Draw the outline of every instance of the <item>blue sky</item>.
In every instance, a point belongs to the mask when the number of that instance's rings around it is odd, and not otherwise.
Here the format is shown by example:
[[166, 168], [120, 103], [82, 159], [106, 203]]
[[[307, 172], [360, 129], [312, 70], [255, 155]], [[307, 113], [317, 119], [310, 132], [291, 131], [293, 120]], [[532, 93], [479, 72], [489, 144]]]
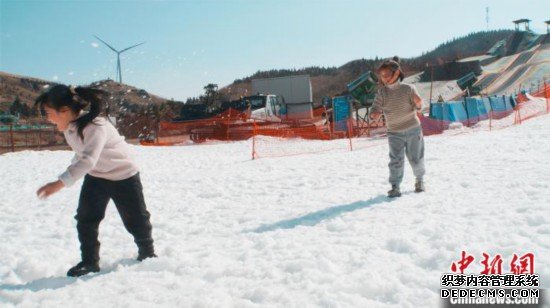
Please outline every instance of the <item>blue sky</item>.
[[223, 86], [259, 70], [293, 68], [312, 66], [340, 66], [351, 60], [362, 58], [399, 56], [406, 57], [417, 56], [452, 38], [486, 29], [485, 8], [489, 7], [490, 16], [489, 29], [513, 29], [512, 19], [527, 18], [532, 20], [532, 28], [539, 33], [547, 31], [544, 21], [550, 19], [550, 0], [478, 0], [380, 1], [358, 0], [325, 1], [317, 0], [272, 0], [102, 1], [22, 1], [0, 0], [0, 71], [72, 84], [85, 84], [105, 78], [115, 79], [116, 55], [92, 36], [97, 35], [119, 50], [143, 41], [147, 43], [122, 55], [123, 82], [127, 83], [164, 97], [180, 100], [203, 93], [204, 84], [213, 83]]

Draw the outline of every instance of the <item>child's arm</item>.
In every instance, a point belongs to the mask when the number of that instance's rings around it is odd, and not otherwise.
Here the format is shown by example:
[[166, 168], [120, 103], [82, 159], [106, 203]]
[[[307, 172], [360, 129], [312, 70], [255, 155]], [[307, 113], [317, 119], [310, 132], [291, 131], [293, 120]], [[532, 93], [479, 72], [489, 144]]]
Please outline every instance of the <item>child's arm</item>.
[[90, 124], [83, 130], [84, 139], [82, 144], [80, 144], [73, 149], [76, 153], [76, 160], [74, 160], [64, 173], [59, 176], [59, 180], [63, 182], [64, 186], [68, 187], [74, 184], [78, 180], [88, 173], [96, 165], [100, 155], [105, 145], [107, 138], [105, 130], [99, 125]]
[[57, 181], [51, 182], [41, 187], [37, 192], [38, 197], [42, 199], [46, 198], [62, 189], [62, 188], [71, 186], [79, 179], [89, 172], [96, 164], [107, 139], [105, 131], [100, 127], [91, 123], [83, 130], [84, 141], [73, 148], [75, 155], [66, 171], [61, 175]]
[[418, 92], [415, 86], [412, 86], [412, 101], [417, 111], [421, 111], [423, 102], [421, 97], [420, 97]]
[[373, 105], [370, 108], [369, 117], [374, 120], [377, 121], [380, 117], [382, 115], [383, 109], [383, 103], [384, 101], [382, 95], [382, 89], [378, 89], [377, 93], [376, 93]]

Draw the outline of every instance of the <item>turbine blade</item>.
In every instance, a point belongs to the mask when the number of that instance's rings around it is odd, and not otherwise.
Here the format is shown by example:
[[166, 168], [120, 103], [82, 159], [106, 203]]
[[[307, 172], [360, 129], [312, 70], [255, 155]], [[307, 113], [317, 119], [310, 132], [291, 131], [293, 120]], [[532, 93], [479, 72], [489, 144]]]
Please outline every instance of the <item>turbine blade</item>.
[[119, 53], [119, 52], [107, 43], [98, 37], [94, 35], [94, 37], [101, 41], [103, 43], [108, 47], [115, 52]]
[[146, 43], [147, 42], [144, 42], [137, 44], [130, 47], [124, 49], [119, 52], [121, 53], [130, 49]]

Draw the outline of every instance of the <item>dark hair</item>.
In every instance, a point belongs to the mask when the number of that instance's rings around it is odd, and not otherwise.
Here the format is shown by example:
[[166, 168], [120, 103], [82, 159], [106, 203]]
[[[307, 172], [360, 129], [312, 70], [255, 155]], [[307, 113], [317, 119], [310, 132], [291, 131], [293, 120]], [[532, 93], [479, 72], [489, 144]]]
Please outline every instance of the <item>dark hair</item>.
[[401, 68], [400, 64], [400, 60], [398, 56], [395, 56], [391, 59], [385, 60], [385, 61], [381, 63], [377, 70], [377, 73], [380, 73], [381, 70], [388, 69], [392, 71], [392, 73], [399, 71], [399, 76], [398, 78], [401, 82], [404, 78], [404, 74]]
[[39, 106], [41, 111], [43, 111], [43, 107], [46, 106], [55, 110], [59, 111], [62, 107], [66, 107], [70, 108], [72, 112], [78, 115], [83, 109], [89, 105], [89, 112], [73, 121], [77, 124], [78, 135], [84, 140], [83, 130], [89, 123], [93, 123], [94, 119], [100, 114], [101, 110], [102, 97], [107, 93], [104, 91], [87, 87], [75, 87], [63, 85], [55, 85], [45, 91], [36, 98], [34, 106]]

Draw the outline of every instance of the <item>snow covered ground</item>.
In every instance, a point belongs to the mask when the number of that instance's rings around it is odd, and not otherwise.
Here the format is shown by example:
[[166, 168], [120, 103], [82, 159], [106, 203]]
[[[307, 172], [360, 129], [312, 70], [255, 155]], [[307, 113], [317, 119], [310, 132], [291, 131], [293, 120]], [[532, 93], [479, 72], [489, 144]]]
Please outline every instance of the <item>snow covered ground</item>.
[[66, 270], [80, 260], [74, 218], [79, 190], [79, 183], [42, 202], [35, 197], [35, 190], [64, 170], [73, 155], [68, 151], [19, 152], [0, 156], [1, 179], [0, 210], [0, 306], [20, 305], [27, 307], [94, 306], [275, 307], [436, 307], [439, 303], [440, 278], [464, 250], [477, 258], [466, 273], [478, 273], [483, 252], [502, 255], [506, 272], [513, 254], [535, 253], [535, 271], [541, 275], [542, 287], [548, 289], [550, 280], [550, 116], [545, 115], [506, 129], [465, 134], [426, 137], [427, 193], [412, 193], [414, 179], [408, 166], [402, 188], [404, 197], [391, 201], [386, 198], [388, 150], [386, 144], [350, 152], [340, 151], [309, 155], [250, 160], [250, 141], [208, 145], [171, 147], [135, 147], [136, 158], [142, 169], [142, 179], [154, 229], [158, 258], [140, 263], [134, 261], [137, 252], [114, 207], [110, 205], [100, 230], [102, 272], [79, 279], [65, 277]]

